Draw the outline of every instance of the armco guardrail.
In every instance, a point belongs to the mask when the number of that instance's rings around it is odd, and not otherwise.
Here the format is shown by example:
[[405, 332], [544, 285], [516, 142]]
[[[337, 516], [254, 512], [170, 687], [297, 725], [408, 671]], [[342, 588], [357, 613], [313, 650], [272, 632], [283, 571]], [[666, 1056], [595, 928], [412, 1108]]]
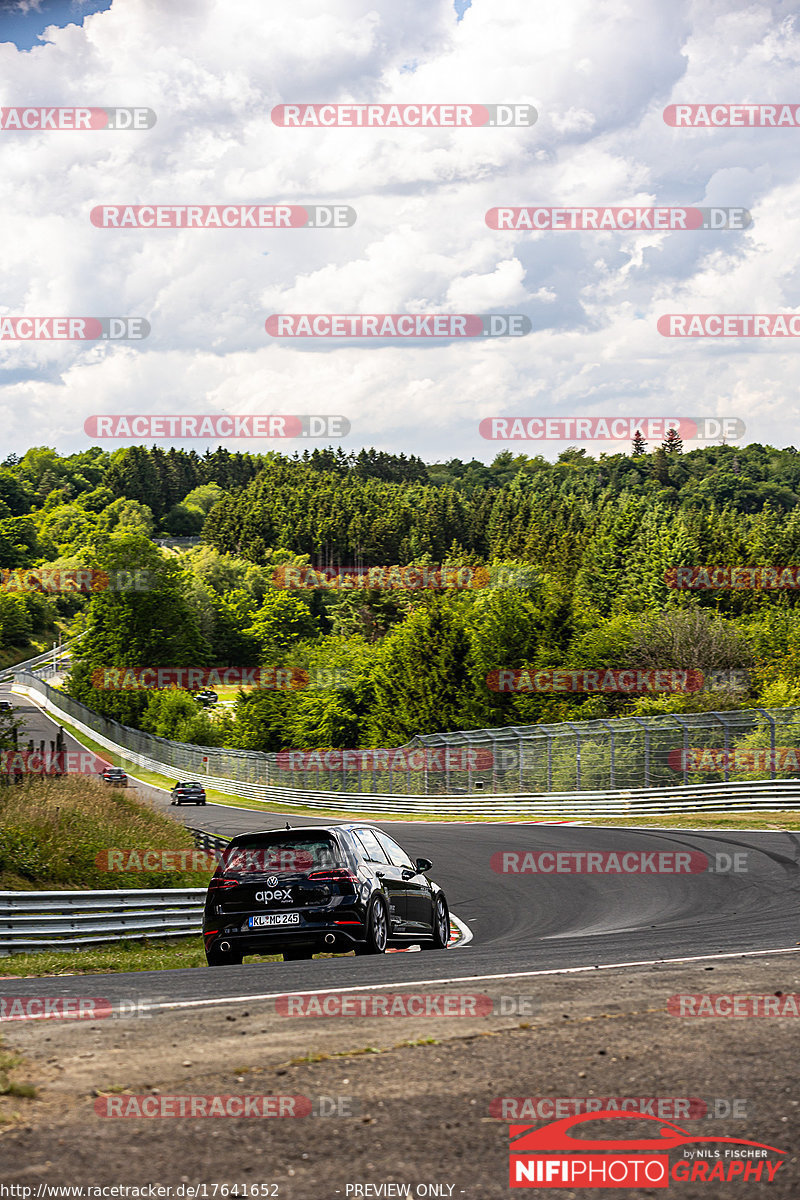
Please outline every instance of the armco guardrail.
[[188, 831], [191, 833], [196, 847], [210, 854], [214, 854], [225, 849], [230, 839], [191, 827], [187, 827]]
[[11, 666], [0, 671], [0, 682], [7, 682], [13, 679], [16, 675], [34, 670], [53, 662], [55, 656], [59, 658], [69, 653], [78, 638], [75, 638], [61, 646], [55, 654], [52, 649], [22, 662]]
[[[218, 792], [293, 807], [358, 814], [420, 813], [451, 817], [476, 816], [501, 819], [512, 817], [539, 820], [576, 820], [665, 815], [703, 811], [800, 808], [800, 779], [745, 780], [653, 788], [619, 788], [572, 791], [471, 791], [483, 780], [471, 781], [463, 794], [412, 791], [344, 790], [281, 786], [273, 777], [284, 773], [275, 771], [273, 755], [190, 746], [145, 734], [104, 718], [29, 674], [20, 675], [13, 690], [41, 698], [44, 709], [62, 718], [123, 761], [169, 777], [196, 777]], [[197, 769], [197, 760], [205, 756], [237, 768], [228, 775]], [[586, 758], [591, 733], [575, 726]], [[782, 717], [781, 709], [764, 714], [772, 723], [773, 749], [776, 723]], [[796, 710], [785, 710], [784, 725], [794, 725]], [[457, 735], [466, 741], [487, 731], [471, 731]], [[754, 721], [761, 710], [740, 714], [728, 713]], [[518, 736], [521, 731], [500, 730], [496, 734]], [[151, 755], [134, 748], [137, 743], [154, 751]], [[717, 714], [696, 714], [697, 719]]]
[[192, 936], [201, 932], [202, 911], [206, 888], [186, 889], [136, 889], [97, 891], [33, 892], [0, 892], [0, 958], [17, 953], [49, 951], [69, 951], [122, 940], [160, 939]]

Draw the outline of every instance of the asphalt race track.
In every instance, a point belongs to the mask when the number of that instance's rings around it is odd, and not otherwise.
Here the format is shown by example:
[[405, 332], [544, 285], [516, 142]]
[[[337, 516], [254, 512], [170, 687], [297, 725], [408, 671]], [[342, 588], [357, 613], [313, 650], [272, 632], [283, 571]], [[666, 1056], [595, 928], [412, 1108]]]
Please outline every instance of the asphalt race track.
[[[690, 958], [795, 949], [800, 939], [800, 903], [799, 834], [780, 832], [694, 832], [578, 826], [408, 823], [392, 822], [386, 826], [411, 854], [433, 859], [432, 875], [445, 889], [452, 911], [469, 926], [474, 939], [461, 949], [365, 958], [320, 959], [296, 963], [248, 963], [224, 968], [152, 972], [146, 979], [151, 1003], [204, 1003], [280, 992], [385, 986]], [[491, 859], [497, 852], [528, 852], [699, 853], [740, 869], [692, 873], [503, 874], [492, 870]], [[138, 790], [191, 825], [225, 835], [284, 824], [315, 824], [325, 820], [216, 806], [171, 809], [163, 792], [142, 784]], [[52, 723], [30, 701], [14, 696], [15, 706], [26, 722], [27, 734], [19, 741], [54, 737]], [[48, 980], [50, 995], [96, 994], [96, 976], [70, 976]], [[142, 990], [142, 974], [103, 975], [103, 994], [113, 1000]], [[5, 995], [39, 994], [41, 980], [4, 980]]]

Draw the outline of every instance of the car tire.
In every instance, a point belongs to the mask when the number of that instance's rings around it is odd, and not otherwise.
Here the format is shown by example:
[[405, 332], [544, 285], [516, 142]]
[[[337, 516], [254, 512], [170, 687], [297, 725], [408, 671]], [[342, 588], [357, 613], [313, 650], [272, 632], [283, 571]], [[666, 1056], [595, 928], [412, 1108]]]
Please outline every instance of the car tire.
[[355, 949], [357, 955], [369, 955], [385, 953], [388, 937], [388, 914], [385, 902], [377, 896], [371, 904], [367, 919], [367, 935], [365, 941], [356, 944]]
[[283, 960], [287, 962], [290, 961], [297, 961], [312, 958], [314, 951], [313, 947], [297, 947], [283, 952]]
[[217, 950], [212, 949], [206, 951], [206, 955], [208, 966], [242, 965], [243, 953], [232, 951], [225, 954]]
[[434, 898], [433, 913], [433, 939], [427, 948], [440, 949], [446, 949], [449, 943], [450, 929], [450, 922], [449, 911], [445, 897], [440, 893]]

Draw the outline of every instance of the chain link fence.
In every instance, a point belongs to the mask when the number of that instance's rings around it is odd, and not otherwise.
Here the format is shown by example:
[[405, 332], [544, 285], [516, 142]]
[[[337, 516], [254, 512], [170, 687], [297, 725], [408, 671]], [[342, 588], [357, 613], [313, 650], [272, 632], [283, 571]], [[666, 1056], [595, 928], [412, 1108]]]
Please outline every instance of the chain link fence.
[[101, 716], [29, 672], [17, 672], [16, 684], [40, 695], [59, 712], [131, 754], [133, 760], [146, 758], [167, 777], [232, 780], [240, 784], [242, 794], [263, 786], [290, 789], [389, 796], [515, 794], [605, 792], [759, 780], [792, 780], [800, 777], [800, 708], [763, 709], [638, 717], [466, 731], [418, 736], [405, 746], [391, 750], [286, 751], [277, 754], [175, 743], [125, 726]]

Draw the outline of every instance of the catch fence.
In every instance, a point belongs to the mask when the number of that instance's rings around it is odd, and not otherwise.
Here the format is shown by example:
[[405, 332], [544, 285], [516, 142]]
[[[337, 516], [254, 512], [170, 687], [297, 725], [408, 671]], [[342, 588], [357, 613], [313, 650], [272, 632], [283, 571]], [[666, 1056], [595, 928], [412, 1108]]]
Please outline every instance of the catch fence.
[[443, 797], [479, 808], [481, 795], [492, 794], [509, 798], [585, 794], [587, 800], [597, 794], [767, 780], [790, 784], [800, 778], [800, 708], [748, 710], [677, 714], [463, 731], [417, 736], [405, 746], [391, 750], [281, 752], [277, 754], [177, 743], [137, 730], [101, 716], [29, 672], [17, 672], [14, 689], [40, 697], [44, 706], [125, 760], [175, 779], [196, 778], [221, 791], [266, 799], [266, 791], [290, 800], [292, 792], [372, 795], [386, 802], [387, 812], [400, 797]]

